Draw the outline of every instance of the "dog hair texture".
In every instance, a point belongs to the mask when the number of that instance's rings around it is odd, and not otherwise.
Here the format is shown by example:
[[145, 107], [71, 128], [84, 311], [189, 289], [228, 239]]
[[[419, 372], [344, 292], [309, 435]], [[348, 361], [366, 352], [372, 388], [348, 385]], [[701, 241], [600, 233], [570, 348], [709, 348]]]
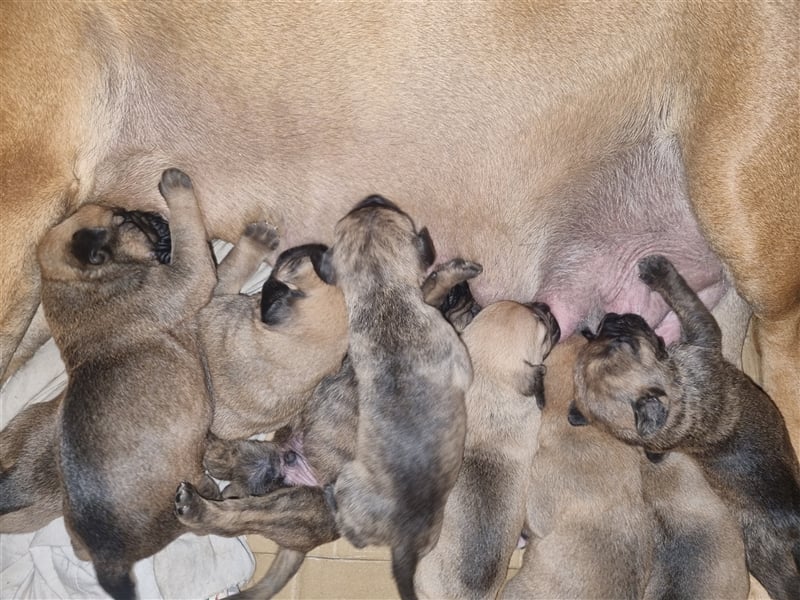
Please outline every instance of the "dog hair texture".
[[797, 599], [800, 587], [800, 469], [782, 415], [767, 394], [721, 355], [721, 331], [712, 315], [666, 257], [653, 254], [639, 262], [640, 278], [669, 304], [680, 319], [682, 330], [680, 341], [668, 348], [638, 315], [607, 315], [582, 353], [575, 371], [578, 390], [572, 414], [596, 424], [625, 442], [643, 447], [651, 458], [677, 449], [697, 460], [710, 484], [740, 521], [750, 571], [772, 597], [778, 600]]

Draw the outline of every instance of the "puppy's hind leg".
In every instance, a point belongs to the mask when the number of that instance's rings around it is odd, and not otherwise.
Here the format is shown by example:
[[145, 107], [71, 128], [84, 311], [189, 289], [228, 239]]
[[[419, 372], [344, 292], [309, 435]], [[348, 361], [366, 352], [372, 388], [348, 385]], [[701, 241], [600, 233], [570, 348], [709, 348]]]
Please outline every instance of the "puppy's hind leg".
[[682, 340], [692, 345], [722, 350], [722, 338], [720, 329], [714, 317], [668, 259], [659, 255], [652, 255], [644, 258], [638, 263], [640, 279], [652, 289], [658, 292], [675, 312], [681, 322]]
[[236, 244], [217, 269], [217, 284], [214, 290], [214, 295], [238, 294], [248, 279], [258, 267], [261, 262], [272, 263], [279, 244], [279, 235], [277, 229], [273, 226], [263, 221], [249, 224], [246, 228]]

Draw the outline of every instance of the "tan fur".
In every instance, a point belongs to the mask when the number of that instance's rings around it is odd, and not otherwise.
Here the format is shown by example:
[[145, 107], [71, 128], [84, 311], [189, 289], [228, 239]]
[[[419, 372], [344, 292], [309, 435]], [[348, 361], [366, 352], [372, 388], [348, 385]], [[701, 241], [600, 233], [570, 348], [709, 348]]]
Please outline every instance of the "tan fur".
[[62, 395], [49, 401], [33, 404], [15, 416], [3, 430], [0, 439], [0, 533], [21, 533], [37, 530], [62, 514], [62, 499], [60, 479], [56, 462], [58, 438], [57, 421]]
[[347, 348], [347, 323], [343, 297], [338, 289], [320, 280], [307, 253], [277, 264], [269, 278], [286, 285], [297, 295], [279, 320], [271, 324], [263, 323], [260, 311], [265, 295], [247, 296], [236, 294], [261, 257], [245, 244], [240, 251], [251, 255], [229, 257], [244, 264], [236, 267], [230, 264], [233, 274], [226, 273], [227, 258], [220, 267], [221, 286], [215, 292], [215, 296], [201, 312], [198, 319], [200, 333], [214, 387], [215, 409], [212, 432], [222, 438], [235, 439], [272, 431], [291, 422], [299, 413], [320, 380], [338, 369]]
[[158, 246], [140, 226], [110, 208], [89, 204], [48, 233], [37, 251], [43, 279], [43, 303], [46, 317], [67, 369], [68, 385], [58, 409], [58, 466], [62, 482], [64, 520], [81, 553], [91, 557], [101, 586], [115, 598], [132, 597], [135, 586], [129, 574], [135, 562], [158, 551], [184, 530], [171, 511], [175, 481], [189, 480], [200, 486], [205, 481], [201, 463], [206, 432], [211, 422], [212, 409], [195, 328], [195, 314], [208, 301], [215, 283], [214, 269], [194, 191], [188, 176], [174, 169], [164, 172], [159, 186], [171, 210], [169, 233], [172, 241], [170, 263], [162, 264], [156, 254]]
[[[316, 498], [321, 492], [320, 487], [335, 482], [344, 465], [355, 458], [357, 447], [358, 415], [358, 395], [355, 375], [350, 359], [346, 357], [338, 373], [325, 377], [317, 386], [292, 425], [275, 433], [273, 441], [224, 440], [211, 436], [204, 459], [205, 464], [212, 476], [231, 481], [223, 492], [226, 502], [216, 503], [201, 498], [189, 484], [181, 484], [176, 497], [176, 511], [181, 522], [198, 534], [215, 532], [230, 536], [256, 532], [276, 541], [281, 547], [264, 578], [242, 594], [242, 598], [269, 598], [281, 590], [301, 566], [309, 549], [339, 537], [332, 511], [326, 506], [320, 506]], [[422, 286], [425, 303], [439, 305], [452, 287], [477, 275], [481, 270], [480, 265], [461, 259], [455, 259], [432, 269]], [[296, 486], [298, 477], [306, 478], [305, 484], [290, 492], [283, 491], [273, 497], [272, 490], [282, 483]], [[459, 310], [454, 317], [462, 324], [467, 313]], [[286, 458], [288, 452], [295, 455], [291, 465]], [[469, 303], [465, 300], [458, 305], [462, 308]], [[324, 311], [320, 318], [326, 320]]]
[[595, 428], [571, 426], [567, 420], [568, 408], [573, 398], [572, 371], [577, 353], [585, 342], [573, 337], [555, 347], [546, 361], [548, 373], [545, 379], [545, 399], [528, 496], [527, 521], [530, 536], [520, 571], [506, 585], [502, 597], [524, 599], [641, 598], [647, 585], [649, 567], [652, 562], [655, 525], [643, 498], [643, 483], [639, 468], [641, 455], [638, 449], [622, 444], [611, 436]]
[[800, 586], [800, 465], [781, 414], [768, 395], [722, 356], [722, 333], [713, 316], [666, 257], [654, 254], [639, 261], [639, 277], [668, 303], [680, 320], [681, 340], [667, 348], [640, 316], [608, 314], [577, 360], [575, 375], [577, 393], [573, 409], [611, 434], [654, 455], [677, 450], [693, 456], [711, 486], [738, 520], [744, 540], [749, 570], [775, 599], [796, 599]]
[[645, 459], [640, 460], [645, 503], [652, 509], [657, 522], [654, 562], [644, 596], [644, 600], [655, 600], [665, 598], [700, 598], [733, 600], [747, 598], [749, 585], [743, 540], [736, 518], [705, 480], [702, 470], [693, 459], [684, 454], [675, 452], [666, 456], [657, 464]]
[[417, 590], [423, 598], [495, 598], [504, 583], [511, 554], [516, 547], [524, 524], [531, 463], [537, 444], [540, 414], [537, 402], [543, 402], [544, 359], [558, 338], [558, 327], [549, 313], [510, 301], [503, 301], [486, 306], [463, 331], [462, 338], [472, 359], [474, 378], [465, 398], [468, 424], [464, 460], [458, 478], [445, 507], [441, 536], [433, 550], [421, 560], [416, 577]]
[[[799, 447], [800, 407], [796, 392], [800, 375], [800, 207], [798, 203], [797, 4], [768, 2], [628, 2], [622, 3], [482, 2], [453, 7], [447, 3], [311, 3], [262, 6], [256, 3], [193, 4], [26, 2], [0, 4], [0, 107], [0, 229], [3, 233], [3, 259], [0, 265], [0, 372], [5, 370], [35, 310], [40, 291], [34, 249], [48, 228], [94, 197], [113, 204], [152, 210], [164, 206], [151, 183], [166, 166], [181, 165], [209, 193], [201, 200], [210, 235], [234, 240], [247, 222], [266, 218], [288, 233], [291, 244], [328, 238], [333, 216], [344, 211], [350, 198], [378, 191], [398, 200], [433, 229], [445, 255], [470, 255], [485, 266], [482, 303], [504, 297], [529, 300], [536, 289], [549, 218], [563, 208], [558, 191], [575, 178], [585, 177], [610, 154], [652, 135], [677, 137], [686, 167], [692, 207], [708, 240], [732, 272], [737, 287], [754, 312], [753, 327], [764, 385], [780, 408]], [[180, 125], [166, 132], [167, 118]]]

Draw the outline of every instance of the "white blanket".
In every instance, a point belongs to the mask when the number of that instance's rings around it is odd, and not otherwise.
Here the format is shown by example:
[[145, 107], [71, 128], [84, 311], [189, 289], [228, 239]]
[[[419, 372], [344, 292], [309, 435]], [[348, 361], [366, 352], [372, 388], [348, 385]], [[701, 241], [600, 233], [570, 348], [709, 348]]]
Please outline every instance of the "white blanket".
[[[256, 562], [244, 538], [227, 538], [186, 534], [173, 542], [154, 556], [137, 563], [134, 570], [139, 598], [146, 600], [160, 598], [223, 598], [239, 590], [252, 576]], [[48, 599], [108, 598], [97, 582], [91, 563], [80, 561], [74, 554], [62, 519], [57, 519], [35, 533], [14, 535], [0, 534], [0, 599]], [[67, 386], [64, 367], [55, 344], [51, 340], [0, 389], [0, 431], [21, 410], [30, 404], [53, 398]], [[244, 292], [258, 291], [270, 270], [264, 266], [245, 286]], [[215, 243], [215, 253], [223, 256], [231, 246], [223, 243]]]

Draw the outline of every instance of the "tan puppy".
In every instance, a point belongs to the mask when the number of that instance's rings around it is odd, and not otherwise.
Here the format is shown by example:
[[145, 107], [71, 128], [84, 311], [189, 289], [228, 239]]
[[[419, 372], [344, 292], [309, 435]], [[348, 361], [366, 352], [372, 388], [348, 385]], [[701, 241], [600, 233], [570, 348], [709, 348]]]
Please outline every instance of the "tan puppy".
[[[339, 371], [324, 378], [304, 406], [300, 417], [291, 426], [276, 433], [273, 442], [245, 440], [222, 440], [213, 435], [207, 447], [204, 461], [211, 475], [231, 482], [223, 491], [226, 502], [215, 502], [202, 498], [189, 483], [182, 483], [176, 494], [176, 512], [180, 521], [198, 534], [215, 533], [228, 536], [257, 533], [276, 541], [281, 547], [264, 579], [239, 596], [245, 598], [271, 597], [281, 590], [301, 566], [308, 550], [339, 537], [333, 514], [327, 506], [320, 504], [322, 486], [335, 482], [344, 465], [355, 458], [358, 426], [358, 393], [355, 374], [350, 359], [346, 356]], [[481, 266], [458, 258], [433, 269], [422, 286], [425, 303], [439, 307], [459, 323], [465, 323], [467, 315], [477, 311], [466, 287], [458, 297], [451, 297], [448, 292], [481, 272]], [[274, 488], [281, 485], [296, 486], [273, 493]]]
[[[435, 227], [442, 257], [463, 253], [481, 262], [488, 273], [474, 291], [482, 305], [501, 298], [548, 301], [567, 337], [587, 316], [636, 310], [635, 263], [644, 253], [667, 252], [680, 268], [708, 269], [688, 279], [694, 289], [733, 291], [706, 239], [755, 313], [753, 327], [764, 385], [782, 410], [793, 436], [800, 435], [800, 280], [800, 229], [796, 28], [799, 10], [796, 2], [627, 2], [623, 3], [477, 2], [454, 9], [447, 3], [215, 3], [125, 3], [0, 2], [0, 222], [4, 254], [0, 266], [0, 372], [4, 371], [34, 312], [40, 293], [34, 249], [46, 230], [92, 198], [139, 209], [158, 210], [164, 205], [151, 184], [166, 166], [181, 164], [209, 194], [202, 201], [210, 236], [234, 240], [247, 223], [268, 217], [286, 233], [289, 244], [329, 240], [333, 216], [345, 212], [350, 199], [376, 191], [397, 199], [420, 220]], [[660, 155], [646, 146], [669, 139], [683, 179], [676, 185], [636, 175], [642, 163], [661, 173]], [[610, 180], [647, 182], [647, 192], [630, 185], [611, 195], [595, 194], [605, 172]], [[591, 228], [604, 215], [618, 215], [620, 206], [634, 207], [613, 232]], [[620, 160], [630, 150], [642, 150], [630, 164]], [[575, 293], [579, 280], [593, 293]], [[727, 334], [743, 320], [723, 324]]]
[[623, 444], [599, 429], [571, 426], [567, 420], [567, 413], [574, 394], [572, 372], [577, 353], [585, 342], [574, 337], [556, 346], [548, 358], [544, 389], [545, 404], [542, 415], [528, 496], [527, 522], [530, 534], [520, 571], [508, 582], [503, 597], [525, 599], [599, 599], [642, 598], [647, 585], [654, 544], [655, 524], [643, 498], [643, 484], [640, 469], [641, 451]]
[[63, 394], [52, 400], [33, 404], [15, 416], [0, 435], [0, 533], [21, 533], [37, 530], [62, 514], [62, 497], [57, 463], [58, 429], [58, 415]]
[[327, 488], [339, 531], [358, 548], [370, 544], [391, 546], [393, 575], [402, 599], [416, 598], [413, 580], [418, 560], [434, 546], [439, 536], [446, 499], [456, 480], [463, 454], [466, 419], [464, 395], [473, 377], [468, 353], [454, 330], [436, 309], [425, 304], [420, 288], [425, 272], [434, 261], [435, 253], [426, 228], [418, 232], [410, 217], [383, 197], [371, 196], [358, 204], [336, 224], [333, 246], [326, 252], [320, 272], [342, 289], [349, 316], [349, 354], [358, 384], [358, 430], [356, 458], [344, 466], [333, 488]]
[[255, 434], [272, 431], [290, 422], [297, 416], [316, 385], [323, 377], [338, 370], [347, 348], [347, 321], [342, 293], [334, 286], [325, 284], [315, 272], [315, 264], [327, 248], [317, 244], [288, 249], [278, 257], [260, 295], [250, 297], [236, 293], [262, 257], [251, 251], [251, 257], [233, 258], [241, 264], [229, 267], [239, 275], [222, 273], [217, 294], [201, 312], [198, 319], [201, 338], [214, 388], [215, 404], [212, 432], [222, 438], [245, 438]]
[[644, 600], [665, 600], [670, 598], [743, 600], [748, 597], [749, 583], [743, 540], [737, 519], [707, 482], [699, 465], [691, 458], [683, 453], [673, 452], [654, 463], [645, 457], [640, 460], [645, 503], [651, 508], [657, 524], [652, 567], [644, 596]]
[[462, 339], [470, 354], [475, 377], [466, 397], [468, 423], [464, 459], [458, 478], [446, 504], [441, 534], [435, 548], [421, 560], [416, 577], [416, 586], [421, 596], [431, 598], [495, 598], [504, 583], [510, 558], [517, 545], [526, 515], [527, 495], [540, 418], [540, 406], [544, 406], [543, 383], [546, 370], [542, 363], [560, 336], [558, 325], [546, 305], [524, 305], [506, 300], [486, 306], [463, 331]]
[[189, 178], [177, 169], [165, 170], [159, 187], [170, 208], [169, 243], [154, 225], [153, 238], [130, 215], [97, 205], [88, 205], [48, 233], [37, 251], [43, 278], [43, 303], [47, 320], [65, 363], [69, 380], [59, 411], [59, 466], [64, 494], [64, 517], [70, 533], [93, 562], [100, 584], [114, 598], [134, 598], [136, 589], [130, 573], [134, 563], [158, 551], [184, 530], [172, 512], [175, 480], [190, 480], [199, 485], [205, 480], [201, 464], [206, 432], [212, 420], [211, 403], [195, 329], [195, 314], [208, 301], [215, 283], [214, 268], [202, 220]]
[[740, 520], [750, 570], [774, 599], [796, 599], [800, 593], [800, 468], [783, 419], [769, 396], [722, 356], [721, 332], [713, 316], [666, 258], [657, 255], [644, 258], [639, 265], [641, 279], [664, 298], [679, 317], [682, 329], [681, 341], [668, 349], [640, 316], [608, 314], [580, 357], [576, 370], [576, 401], [573, 418], [593, 421], [626, 443], [642, 446], [652, 456], [678, 449], [695, 457], [712, 487]]

